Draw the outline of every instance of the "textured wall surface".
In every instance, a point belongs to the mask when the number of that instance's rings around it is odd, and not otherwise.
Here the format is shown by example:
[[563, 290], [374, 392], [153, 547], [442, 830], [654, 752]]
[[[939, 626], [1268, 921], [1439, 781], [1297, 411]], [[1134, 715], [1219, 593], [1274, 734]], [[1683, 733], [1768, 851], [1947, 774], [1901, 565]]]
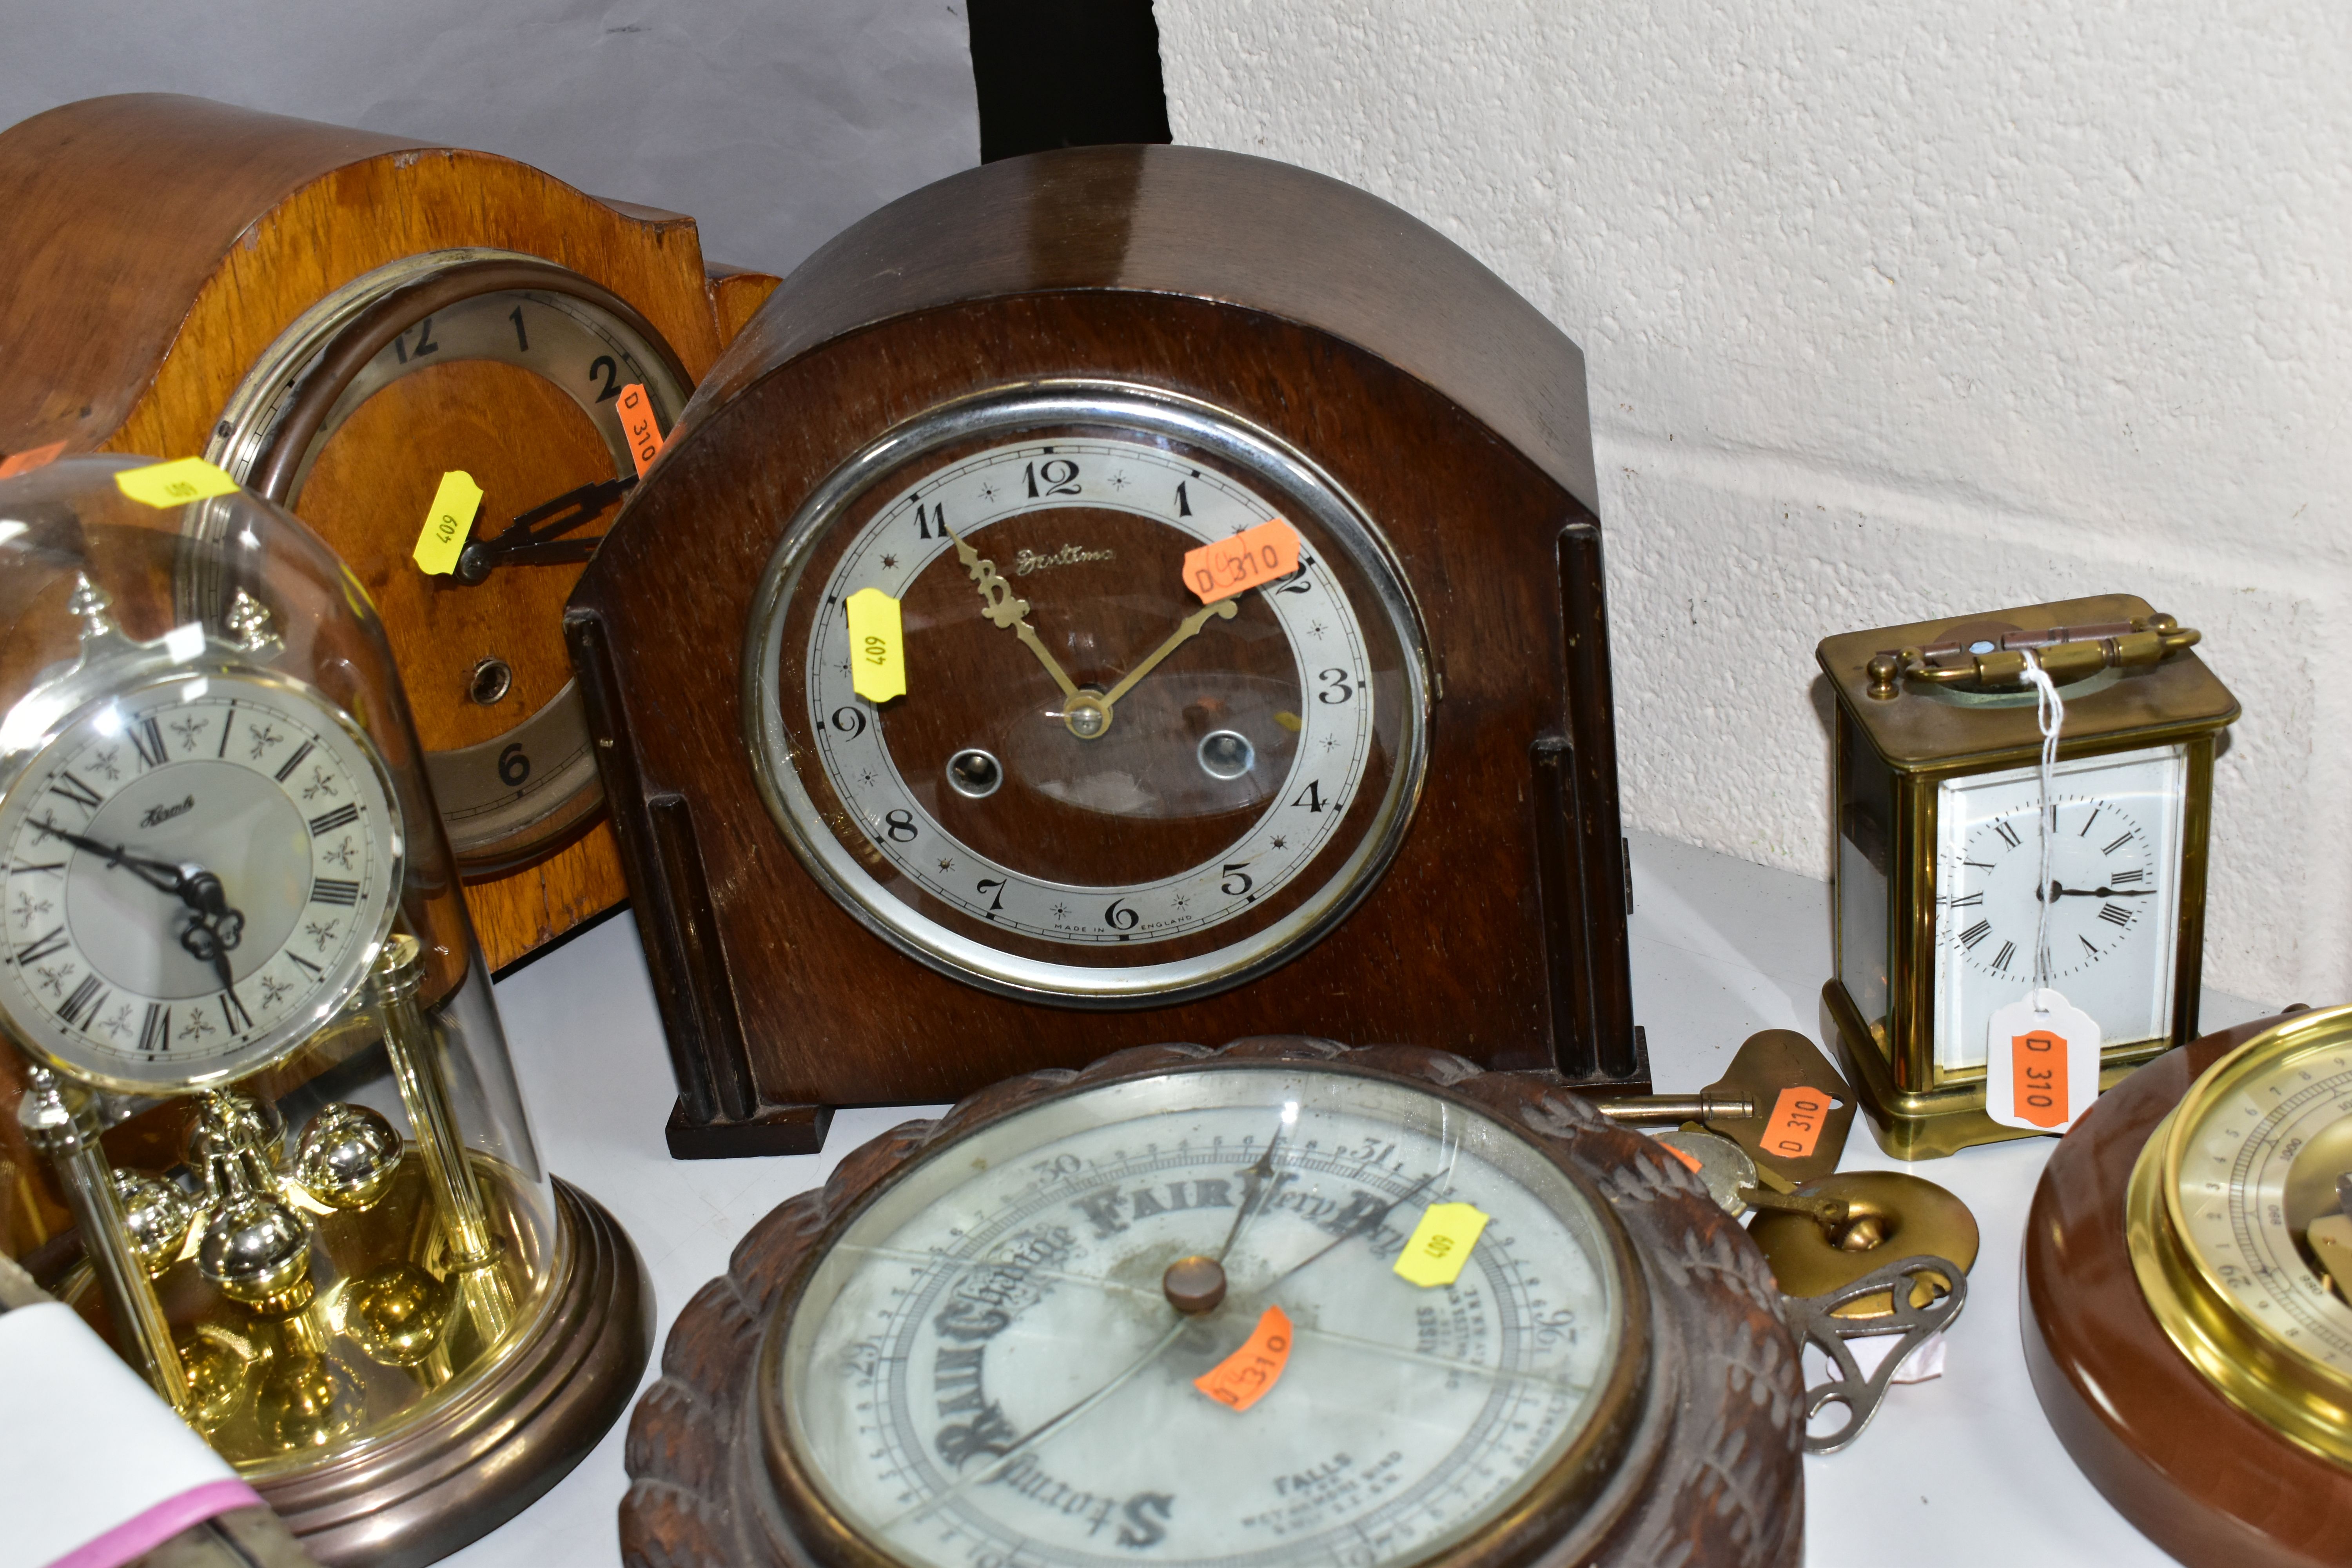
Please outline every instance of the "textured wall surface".
[[158, 5], [152, 0], [0, 0], [0, 128], [68, 101], [123, 91], [178, 91], [257, 109], [500, 153], [530, 163], [588, 192], [696, 216], [706, 258], [783, 273], [845, 226], [889, 199], [978, 162], [978, 117], [963, 0], [411, 0], [320, 5], [312, 0], [211, 0], [202, 6]]
[[1828, 749], [1811, 650], [1827, 633], [2093, 592], [2133, 591], [2208, 633], [2203, 653], [2246, 709], [2220, 766], [2207, 984], [2245, 996], [2329, 1002], [2352, 995], [2352, 696], [2328, 678], [2352, 626], [2352, 7], [2314, 0], [2215, 5], [2210, 0], [1921, 0], [1891, 8], [1805, 0], [1157, 0], [1175, 138], [1291, 160], [1366, 186], [1440, 227], [1528, 295], [1586, 350], [1608, 546], [1628, 823], [1820, 877], [1829, 868]]

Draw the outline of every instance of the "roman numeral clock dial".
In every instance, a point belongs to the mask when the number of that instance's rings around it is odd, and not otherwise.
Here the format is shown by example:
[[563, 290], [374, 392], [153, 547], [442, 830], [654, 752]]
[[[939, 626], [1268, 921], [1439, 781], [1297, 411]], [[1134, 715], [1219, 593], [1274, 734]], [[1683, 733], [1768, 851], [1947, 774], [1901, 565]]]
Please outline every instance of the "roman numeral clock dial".
[[308, 689], [283, 679], [216, 673], [145, 686], [84, 709], [19, 772], [0, 805], [0, 1012], [11, 1032], [56, 1067], [133, 1093], [180, 1089], [237, 1077], [291, 1051], [338, 1010], [362, 981], [388, 927], [399, 886], [403, 846], [397, 814], [373, 749], [353, 724]]
[[2047, 905], [2050, 983], [2100, 1022], [2109, 1044], [2155, 1037], [2169, 1030], [2180, 831], [2173, 752], [2062, 763], [2053, 787], [2052, 854], [2048, 882], [2042, 883], [2038, 774], [2030, 767], [1946, 786], [1939, 806], [1937, 1055], [1944, 1067], [1982, 1066], [1991, 1012], [2023, 996], [2034, 979], [2034, 942]]

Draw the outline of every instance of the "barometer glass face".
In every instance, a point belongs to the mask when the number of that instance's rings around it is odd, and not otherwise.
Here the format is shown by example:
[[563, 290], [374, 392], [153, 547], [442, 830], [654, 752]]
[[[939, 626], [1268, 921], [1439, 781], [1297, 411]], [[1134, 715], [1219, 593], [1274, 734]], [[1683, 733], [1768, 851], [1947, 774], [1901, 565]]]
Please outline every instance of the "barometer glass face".
[[1935, 1047], [1940, 1068], [1980, 1068], [1987, 1059], [1989, 1026], [1994, 1012], [2024, 997], [2033, 982], [2033, 949], [2045, 895], [2050, 907], [2051, 984], [2101, 1024], [2103, 1049], [2168, 1037], [2171, 1033], [2188, 767], [2184, 745], [2060, 763], [2053, 771], [2051, 885], [2038, 893], [2041, 862], [2039, 771], [2031, 765], [1944, 783], [1937, 795], [1937, 973]]
[[314, 694], [289, 679], [211, 672], [138, 688], [85, 710], [25, 766], [0, 804], [5, 963], [0, 963], [0, 1017], [36, 1053], [82, 1079], [134, 1091], [162, 1092], [236, 1078], [299, 1048], [358, 988], [383, 938], [401, 887], [402, 831], [380, 762], [354, 725]]
[[[1375, 880], [1409, 817], [1423, 763], [1424, 661], [1412, 602], [1371, 523], [1315, 468], [1262, 435], [1192, 405], [1093, 392], [1007, 397], [934, 414], [889, 437], [826, 483], [789, 530], [751, 622], [749, 739], [771, 807], [812, 869], [867, 923], [938, 966], [1001, 990], [1105, 1005], [1159, 1002], [1236, 983], [1313, 941]], [[1188, 554], [1270, 523], [1296, 531], [1297, 570], [1228, 596], [1203, 597], [1188, 577]], [[861, 696], [849, 600], [870, 589], [896, 603], [903, 635], [904, 695]]]
[[[792, 1454], [841, 1525], [896, 1560], [919, 1564], [1412, 1563], [1475, 1537], [1513, 1509], [1595, 1486], [1615, 1458], [1610, 1414], [1629, 1398], [1623, 1244], [1598, 1205], [1537, 1149], [1477, 1111], [1403, 1085], [1327, 1070], [1248, 1068], [1193, 1070], [1100, 1088], [1015, 1113], [940, 1150], [886, 1190], [834, 1238], [796, 1300], [772, 1370]], [[1488, 1216], [1451, 1285], [1412, 1284], [1393, 1268], [1429, 1205], [1466, 1203]], [[1171, 1266], [1188, 1259], [1190, 1287], [1213, 1265], [1225, 1292], [1211, 1309], [1179, 1310]]]
[[2164, 1176], [2183, 1246], [2228, 1308], [2272, 1349], [2310, 1367], [2336, 1386], [2338, 1410], [2352, 1394], [2352, 1248], [2344, 1248], [2352, 1233], [2343, 1216], [2352, 1174], [2352, 1046], [2338, 1028], [2286, 1046], [2227, 1060], [2182, 1103], [2170, 1125]]

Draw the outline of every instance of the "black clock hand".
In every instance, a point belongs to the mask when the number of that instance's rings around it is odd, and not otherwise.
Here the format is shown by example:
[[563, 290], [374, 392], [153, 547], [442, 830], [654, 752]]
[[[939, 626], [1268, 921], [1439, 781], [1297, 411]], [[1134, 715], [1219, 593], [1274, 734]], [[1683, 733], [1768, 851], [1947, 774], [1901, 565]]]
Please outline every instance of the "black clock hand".
[[2157, 889], [2122, 890], [2103, 885], [2095, 889], [2068, 889], [2063, 884], [2053, 879], [2051, 885], [2051, 898], [2074, 897], [2122, 898], [2155, 896]]
[[160, 890], [181, 896], [184, 872], [180, 867], [130, 855], [125, 845], [110, 845], [43, 822], [32, 824], [37, 833], [61, 840], [75, 847], [104, 858], [108, 866], [128, 869]]
[[461, 551], [453, 575], [463, 584], [478, 586], [497, 566], [582, 563], [591, 559], [601, 540], [559, 538], [596, 520], [638, 482], [633, 475], [593, 482], [575, 488], [519, 515], [496, 537], [474, 540]]
[[131, 855], [124, 845], [112, 845], [45, 823], [36, 823], [35, 831], [104, 858], [107, 867], [125, 868], [158, 890], [173, 894], [197, 917], [180, 935], [181, 945], [199, 962], [213, 965], [226, 984], [226, 952], [239, 945], [245, 918], [242, 911], [227, 905], [224, 888], [217, 877], [196, 863], [172, 864]]

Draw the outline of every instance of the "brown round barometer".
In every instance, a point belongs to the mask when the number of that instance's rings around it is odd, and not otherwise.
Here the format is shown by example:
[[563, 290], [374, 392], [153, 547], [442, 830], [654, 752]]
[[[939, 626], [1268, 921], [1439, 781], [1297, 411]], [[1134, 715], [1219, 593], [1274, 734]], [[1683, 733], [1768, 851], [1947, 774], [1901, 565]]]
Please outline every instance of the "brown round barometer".
[[2106, 1096], [2060, 1143], [2037, 1190], [2025, 1241], [2023, 1300], [2028, 1363], [2044, 1408], [2077, 1463], [2115, 1506], [2166, 1551], [2196, 1568], [2312, 1568], [2344, 1562], [2352, 1533], [2352, 1006], [2335, 1006], [2210, 1036], [2147, 1065]]
[[622, 1512], [626, 1561], [928, 1567], [1016, 1561], [1046, 1568], [1150, 1561], [1257, 1568], [1300, 1563], [1793, 1564], [1802, 1521], [1797, 1362], [1760, 1255], [1688, 1172], [1543, 1077], [1486, 1073], [1445, 1053], [1282, 1037], [1122, 1051], [1083, 1071], [1012, 1079], [852, 1154], [827, 1189], [784, 1204], [738, 1247], [734, 1272], [699, 1293], [672, 1332], [666, 1379], [641, 1402], [628, 1450], [635, 1484]]

